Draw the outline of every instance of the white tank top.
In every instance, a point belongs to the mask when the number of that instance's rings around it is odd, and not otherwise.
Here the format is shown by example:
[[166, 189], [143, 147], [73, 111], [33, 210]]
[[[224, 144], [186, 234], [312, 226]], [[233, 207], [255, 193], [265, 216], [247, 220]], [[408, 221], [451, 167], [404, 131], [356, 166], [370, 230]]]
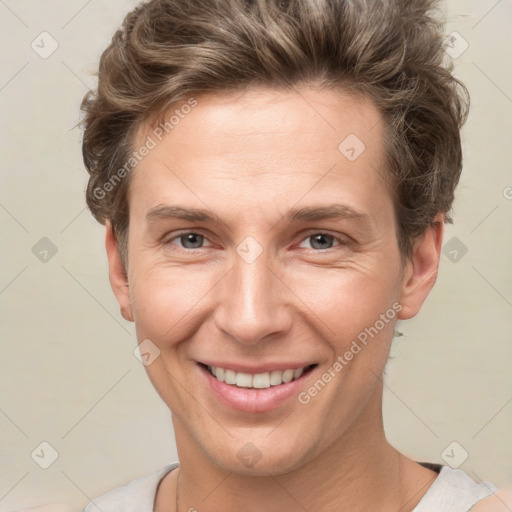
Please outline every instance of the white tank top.
[[459, 469], [453, 469], [448, 466], [422, 462], [418, 462], [423, 466], [438, 472], [438, 476], [428, 490], [419, 504], [413, 510], [413, 512], [468, 512], [476, 504], [480, 501], [490, 496], [498, 490], [495, 484], [485, 481], [478, 484], [464, 472]]
[[[437, 477], [419, 504], [414, 508], [413, 512], [468, 512], [478, 502], [492, 495], [498, 488], [490, 482], [475, 483], [467, 474], [460, 470], [437, 464], [420, 462], [420, 464], [439, 473]], [[150, 474], [133, 480], [122, 486], [114, 489], [97, 498], [84, 508], [83, 512], [96, 512], [100, 510], [104, 512], [153, 512], [153, 506], [158, 486], [161, 480], [173, 469], [177, 468], [179, 463], [173, 463]]]

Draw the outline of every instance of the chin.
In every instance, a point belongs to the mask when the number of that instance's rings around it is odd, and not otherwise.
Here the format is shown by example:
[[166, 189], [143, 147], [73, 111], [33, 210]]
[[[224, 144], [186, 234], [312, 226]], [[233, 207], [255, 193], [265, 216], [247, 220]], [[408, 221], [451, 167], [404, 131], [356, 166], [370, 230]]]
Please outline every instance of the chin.
[[253, 441], [235, 441], [231, 440], [228, 446], [217, 446], [215, 451], [207, 450], [210, 460], [216, 465], [227, 471], [242, 475], [268, 477], [269, 475], [276, 476], [289, 473], [303, 466], [306, 462], [307, 450], [299, 446], [284, 444], [278, 440], [274, 443], [263, 437], [259, 444], [257, 440]]

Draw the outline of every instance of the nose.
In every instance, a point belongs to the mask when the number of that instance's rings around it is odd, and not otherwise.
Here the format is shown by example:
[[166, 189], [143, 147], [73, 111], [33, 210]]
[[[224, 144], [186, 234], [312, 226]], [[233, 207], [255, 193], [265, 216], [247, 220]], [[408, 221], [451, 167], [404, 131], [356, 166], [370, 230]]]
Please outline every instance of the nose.
[[265, 338], [270, 339], [272, 335], [283, 335], [291, 326], [291, 314], [288, 300], [291, 292], [283, 282], [279, 272], [275, 268], [264, 250], [254, 261], [246, 260], [237, 253], [234, 256], [234, 262], [232, 268], [220, 283], [221, 287], [215, 314], [215, 323], [218, 328], [237, 342], [248, 345], [255, 345]]

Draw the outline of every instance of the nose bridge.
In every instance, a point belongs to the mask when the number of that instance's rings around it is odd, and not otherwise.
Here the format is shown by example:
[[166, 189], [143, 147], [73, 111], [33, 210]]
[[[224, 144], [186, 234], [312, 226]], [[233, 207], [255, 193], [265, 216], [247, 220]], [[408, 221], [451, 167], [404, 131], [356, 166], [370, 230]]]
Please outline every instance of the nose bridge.
[[254, 344], [270, 334], [281, 332], [288, 327], [285, 313], [284, 304], [279, 303], [282, 299], [283, 286], [271, 270], [272, 264], [268, 252], [252, 237], [248, 237], [237, 246], [233, 259], [233, 266], [223, 282], [222, 304], [218, 304], [216, 319], [217, 326], [240, 343], [249, 344]]

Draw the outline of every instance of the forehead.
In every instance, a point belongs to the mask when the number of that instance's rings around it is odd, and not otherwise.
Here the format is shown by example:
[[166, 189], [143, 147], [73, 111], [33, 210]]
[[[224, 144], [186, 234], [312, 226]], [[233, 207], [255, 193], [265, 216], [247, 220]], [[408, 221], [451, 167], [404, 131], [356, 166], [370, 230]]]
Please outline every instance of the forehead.
[[254, 87], [241, 91], [196, 95], [173, 105], [163, 117], [164, 122], [155, 128], [146, 123], [139, 131], [136, 144], [142, 144], [148, 135], [160, 142], [162, 138], [173, 139], [176, 144], [194, 146], [201, 142], [203, 150], [214, 150], [227, 139], [237, 139], [238, 146], [250, 138], [244, 149], [248, 152], [252, 147], [256, 153], [262, 148], [255, 146], [258, 137], [267, 150], [272, 148], [268, 143], [269, 138], [279, 137], [281, 143], [294, 141], [289, 136], [306, 135], [312, 141], [307, 149], [337, 149], [338, 144], [351, 134], [359, 138], [371, 152], [376, 149], [382, 134], [381, 115], [372, 101], [362, 94], [339, 88], [330, 90], [310, 87], [298, 87], [288, 90]]
[[292, 203], [321, 196], [324, 200], [350, 199], [338, 197], [349, 192], [361, 201], [378, 205], [377, 197], [386, 193], [384, 166], [383, 125], [380, 113], [369, 99], [342, 91], [301, 88], [286, 91], [260, 88], [253, 88], [242, 92], [198, 95], [191, 100], [176, 104], [164, 115], [164, 124], [154, 127], [146, 125], [139, 132], [135, 147], [141, 147], [150, 140], [154, 146], [136, 167], [129, 190], [130, 211], [132, 200], [142, 199], [140, 207], [146, 211], [158, 203], [173, 203], [174, 196], [187, 192], [195, 206], [203, 206], [198, 199], [222, 192], [224, 199], [235, 197], [249, 208], [278, 207], [276, 201]]

